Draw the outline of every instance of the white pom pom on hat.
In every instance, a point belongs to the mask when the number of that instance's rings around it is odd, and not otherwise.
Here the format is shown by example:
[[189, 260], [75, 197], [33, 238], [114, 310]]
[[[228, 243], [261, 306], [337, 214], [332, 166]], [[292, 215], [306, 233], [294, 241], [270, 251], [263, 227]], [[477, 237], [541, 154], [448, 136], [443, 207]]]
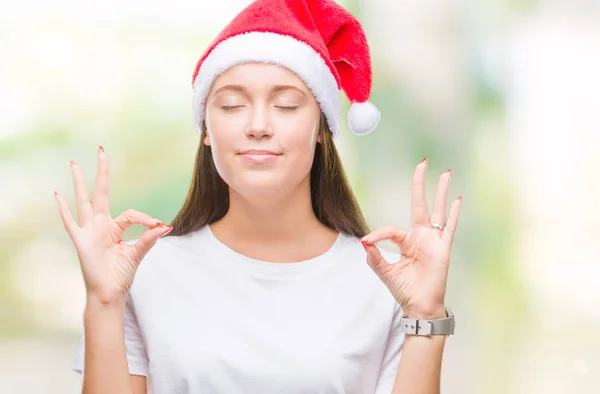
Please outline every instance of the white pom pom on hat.
[[376, 129], [381, 117], [379, 110], [370, 101], [360, 103], [352, 103], [348, 112], [348, 127], [351, 132], [356, 135], [365, 135]]
[[192, 81], [194, 92], [193, 106], [196, 127], [200, 131], [205, 114], [205, 105], [208, 93], [217, 77], [228, 69], [242, 63], [259, 62], [281, 65], [294, 72], [306, 83], [321, 107], [334, 138], [339, 135], [341, 114], [340, 91], [344, 91], [352, 104], [347, 115], [349, 130], [356, 135], [365, 135], [374, 130], [380, 121], [380, 112], [369, 100], [372, 84], [372, 69], [369, 48], [365, 34], [359, 22], [354, 16], [333, 0], [255, 0], [238, 14], [215, 39], [197, 62]]

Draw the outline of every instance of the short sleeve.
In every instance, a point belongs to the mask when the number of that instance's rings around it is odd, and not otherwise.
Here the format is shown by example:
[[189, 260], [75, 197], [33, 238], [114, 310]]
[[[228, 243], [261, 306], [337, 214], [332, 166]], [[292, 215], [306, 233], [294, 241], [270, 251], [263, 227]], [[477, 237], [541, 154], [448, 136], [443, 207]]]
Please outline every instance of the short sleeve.
[[384, 354], [376, 388], [374, 394], [391, 394], [397, 373], [401, 356], [405, 334], [400, 331], [401, 318], [403, 313], [399, 305], [396, 306], [390, 331], [386, 348]]
[[[134, 375], [147, 376], [149, 362], [146, 348], [138, 323], [133, 306], [131, 295], [127, 295], [126, 306], [124, 316], [124, 334], [126, 353], [129, 371], [129, 374]], [[85, 355], [85, 332], [81, 337], [79, 345], [72, 364], [72, 370], [83, 374]]]

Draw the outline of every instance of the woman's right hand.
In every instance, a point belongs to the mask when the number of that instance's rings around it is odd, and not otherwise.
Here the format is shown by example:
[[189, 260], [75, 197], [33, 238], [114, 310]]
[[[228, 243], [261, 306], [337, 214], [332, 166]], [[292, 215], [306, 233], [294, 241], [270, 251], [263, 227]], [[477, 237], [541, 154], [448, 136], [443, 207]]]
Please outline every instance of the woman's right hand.
[[[87, 187], [80, 167], [71, 161], [77, 205], [79, 224], [74, 221], [65, 198], [55, 192], [61, 216], [65, 227], [76, 248], [82, 270], [88, 298], [92, 298], [104, 305], [110, 305], [123, 300], [131, 287], [138, 267], [143, 258], [159, 238], [172, 230], [172, 226], [167, 226], [161, 221], [139, 211], [128, 210], [113, 219], [110, 214], [109, 203], [109, 169], [108, 158], [102, 147], [98, 149], [98, 165], [92, 200], [89, 200]], [[133, 224], [139, 224], [149, 228], [134, 244], [130, 245], [122, 241], [123, 232]]]

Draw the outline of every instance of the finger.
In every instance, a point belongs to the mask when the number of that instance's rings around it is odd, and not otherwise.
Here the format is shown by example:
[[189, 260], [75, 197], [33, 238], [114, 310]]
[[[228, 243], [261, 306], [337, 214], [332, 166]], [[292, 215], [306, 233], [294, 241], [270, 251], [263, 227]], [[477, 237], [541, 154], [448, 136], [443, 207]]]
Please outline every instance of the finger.
[[142, 262], [141, 261], [150, 249], [154, 246], [156, 242], [160, 237], [165, 235], [172, 231], [173, 227], [169, 225], [169, 226], [162, 225], [145, 231], [142, 235], [136, 242], [133, 246], [135, 250], [136, 257], [138, 262]]
[[406, 237], [408, 233], [406, 230], [391, 226], [387, 226], [373, 231], [367, 235], [362, 238], [361, 237], [361, 241], [365, 241], [371, 244], [385, 240], [391, 240], [399, 245], [403, 242]]
[[443, 231], [442, 237], [446, 242], [449, 247], [451, 247], [453, 242], [454, 237], [458, 223], [459, 210], [462, 203], [462, 196], [461, 196], [451, 204], [448, 219], [446, 226]]
[[89, 199], [87, 186], [81, 168], [73, 161], [71, 161], [71, 168], [72, 170], [78, 216], [79, 224], [84, 227], [87, 222], [93, 215], [93, 210]]
[[367, 253], [367, 263], [376, 274], [381, 277], [386, 273], [391, 265], [382, 255], [378, 247], [372, 244], [366, 242], [362, 242], [365, 249]]
[[108, 157], [101, 145], [98, 150], [98, 164], [96, 177], [93, 196], [92, 204], [94, 212], [99, 213], [110, 213], [109, 202], [109, 168]]
[[117, 225], [124, 231], [128, 228], [135, 224], [139, 224], [145, 226], [149, 228], [153, 228], [159, 225], [163, 225], [164, 223], [158, 219], [154, 218], [147, 214], [131, 209], [130, 209], [117, 216], [114, 220]]
[[67, 202], [62, 196], [55, 191], [54, 194], [58, 204], [59, 210], [65, 229], [71, 238], [74, 240], [75, 231], [79, 227], [73, 218]]
[[412, 226], [429, 226], [429, 216], [425, 192], [425, 176], [427, 165], [427, 158], [424, 158], [416, 167], [414, 174], [412, 183], [411, 223]]
[[448, 192], [449, 184], [451, 177], [451, 170], [448, 170], [440, 176], [435, 194], [434, 199], [433, 209], [430, 222], [432, 224], [438, 224], [445, 225], [446, 221], [446, 207]]

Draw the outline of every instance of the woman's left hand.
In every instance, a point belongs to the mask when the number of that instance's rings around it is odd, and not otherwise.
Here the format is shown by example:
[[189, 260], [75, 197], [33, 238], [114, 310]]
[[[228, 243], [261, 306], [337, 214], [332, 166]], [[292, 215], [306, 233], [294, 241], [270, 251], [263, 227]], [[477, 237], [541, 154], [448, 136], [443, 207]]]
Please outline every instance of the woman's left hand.
[[[407, 316], [411, 318], [429, 319], [446, 318], [444, 302], [452, 244], [458, 221], [459, 208], [462, 201], [462, 196], [454, 201], [450, 207], [448, 218], [446, 220], [446, 207], [448, 190], [451, 174], [450, 170], [443, 173], [440, 177], [435, 195], [432, 216], [429, 215], [425, 190], [425, 176], [428, 159], [424, 159], [416, 168], [413, 179], [412, 193], [411, 221], [409, 230], [387, 227], [375, 230], [361, 239], [366, 250], [368, 264], [388, 288]], [[390, 264], [382, 256], [375, 243], [387, 239], [391, 240], [400, 247], [401, 257], [399, 261]], [[446, 225], [442, 229], [434, 228], [432, 224]]]

